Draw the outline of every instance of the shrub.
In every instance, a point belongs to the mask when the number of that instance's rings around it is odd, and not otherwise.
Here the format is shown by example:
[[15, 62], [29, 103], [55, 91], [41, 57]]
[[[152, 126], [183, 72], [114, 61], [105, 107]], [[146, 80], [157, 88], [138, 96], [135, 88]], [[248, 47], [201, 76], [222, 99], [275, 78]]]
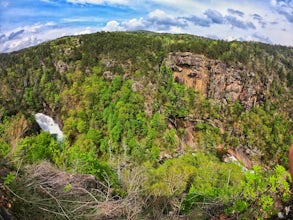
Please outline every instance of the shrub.
[[35, 163], [41, 160], [48, 160], [54, 162], [59, 155], [61, 151], [60, 145], [58, 143], [48, 132], [42, 132], [37, 136], [27, 137], [21, 140], [20, 144], [17, 146], [17, 150], [15, 154], [16, 157], [20, 157], [24, 159], [24, 161], [28, 162], [29, 163]]
[[286, 171], [284, 167], [277, 165], [273, 170], [267, 171], [258, 166], [253, 167], [253, 172], [248, 172], [245, 174], [245, 178], [242, 184], [243, 190], [243, 195], [233, 202], [233, 206], [226, 211], [236, 214], [255, 219], [260, 218], [268, 218], [275, 214], [279, 211], [277, 207], [274, 206], [274, 201], [287, 202], [290, 198], [290, 186], [288, 180], [290, 180], [290, 174]]

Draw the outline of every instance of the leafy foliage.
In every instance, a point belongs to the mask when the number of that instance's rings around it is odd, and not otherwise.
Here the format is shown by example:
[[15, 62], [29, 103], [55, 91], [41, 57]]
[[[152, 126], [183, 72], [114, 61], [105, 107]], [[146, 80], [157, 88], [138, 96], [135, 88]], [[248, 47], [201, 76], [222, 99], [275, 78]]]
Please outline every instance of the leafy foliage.
[[[164, 215], [188, 215], [196, 211], [215, 216], [225, 211], [226, 215], [233, 216], [264, 218], [271, 216], [278, 210], [273, 203], [278, 199], [284, 202], [288, 199], [287, 151], [292, 142], [292, 71], [293, 53], [292, 48], [274, 46], [252, 42], [234, 42], [219, 41], [188, 35], [155, 34], [150, 32], [110, 33], [101, 32], [95, 34], [62, 38], [20, 51], [8, 54], [0, 54], [0, 157], [12, 160], [16, 164], [34, 164], [46, 159], [64, 171], [92, 174], [104, 184], [108, 184], [112, 187], [111, 192], [121, 199], [128, 197], [139, 202], [135, 214], [146, 212], [156, 218], [160, 218]], [[237, 66], [244, 67], [261, 80], [264, 93], [260, 103], [248, 110], [238, 102], [220, 105], [178, 82], [174, 80], [173, 71], [167, 67], [165, 59], [169, 53], [174, 53], [179, 51], [200, 54], [211, 59], [224, 61], [229, 67]], [[254, 173], [243, 173], [242, 168], [235, 164], [227, 164], [222, 162], [216, 153], [216, 148], [221, 145], [225, 149], [234, 149], [240, 145], [261, 152], [250, 157], [262, 166], [254, 167]], [[65, 141], [61, 144], [47, 133], [41, 132], [34, 120], [33, 115], [38, 112], [43, 112], [54, 117], [66, 135]], [[131, 177], [140, 179], [141, 183], [125, 186], [126, 182], [133, 183]], [[70, 183], [64, 190], [70, 192]], [[263, 170], [262, 165], [266, 166], [268, 173]]]
[[272, 172], [268, 172], [264, 171], [261, 167], [255, 166], [252, 172], [247, 172], [244, 179], [243, 183], [243, 197], [235, 201], [233, 207], [226, 209], [230, 212], [235, 212], [235, 211], [239, 213], [247, 218], [268, 218], [272, 216], [272, 215], [276, 215], [279, 210], [274, 206], [274, 201], [278, 200], [284, 202], [288, 201], [290, 198], [290, 187], [288, 181], [287, 181], [290, 177], [288, 173], [283, 166], [277, 165]]

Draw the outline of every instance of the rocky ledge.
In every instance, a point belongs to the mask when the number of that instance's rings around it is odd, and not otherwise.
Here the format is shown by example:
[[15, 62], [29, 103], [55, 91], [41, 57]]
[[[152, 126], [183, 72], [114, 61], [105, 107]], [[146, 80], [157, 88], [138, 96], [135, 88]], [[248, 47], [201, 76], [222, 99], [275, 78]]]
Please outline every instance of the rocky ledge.
[[196, 92], [201, 93], [205, 98], [214, 99], [217, 104], [225, 104], [238, 101], [247, 109], [251, 108], [256, 104], [263, 101], [264, 99], [265, 84], [261, 82], [260, 77], [255, 73], [248, 71], [246, 67], [239, 63], [228, 67], [224, 61], [210, 59], [202, 55], [190, 53], [191, 52], [178, 52], [174, 53], [169, 53], [166, 62], [167, 67], [171, 68], [173, 71], [174, 78], [176, 82], [185, 84], [190, 88], [194, 88]]

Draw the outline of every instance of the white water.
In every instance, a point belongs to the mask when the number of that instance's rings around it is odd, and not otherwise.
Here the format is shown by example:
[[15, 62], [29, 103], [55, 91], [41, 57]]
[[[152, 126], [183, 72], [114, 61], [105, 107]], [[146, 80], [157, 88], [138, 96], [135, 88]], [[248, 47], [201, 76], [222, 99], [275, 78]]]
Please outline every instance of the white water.
[[46, 115], [42, 113], [37, 113], [36, 115], [35, 113], [35, 118], [37, 123], [38, 123], [42, 130], [48, 132], [53, 135], [56, 135], [57, 140], [60, 142], [62, 141], [64, 137], [63, 133], [60, 129], [57, 123], [55, 123], [53, 119], [49, 116]]

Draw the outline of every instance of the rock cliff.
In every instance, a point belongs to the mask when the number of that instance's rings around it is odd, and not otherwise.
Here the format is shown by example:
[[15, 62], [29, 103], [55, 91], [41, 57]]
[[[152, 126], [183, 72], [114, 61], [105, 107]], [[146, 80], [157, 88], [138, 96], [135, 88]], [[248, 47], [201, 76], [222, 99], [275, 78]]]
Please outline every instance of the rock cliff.
[[246, 67], [239, 63], [236, 65], [228, 67], [223, 61], [210, 59], [203, 55], [195, 54], [188, 52], [178, 52], [176, 53], [169, 53], [166, 62], [167, 67], [171, 68], [173, 71], [174, 78], [176, 82], [185, 84], [190, 88], [194, 88], [195, 91], [200, 93], [207, 98], [214, 99], [217, 104], [226, 104], [230, 102], [238, 101], [247, 109], [249, 109], [264, 99], [264, 93], [265, 89], [256, 73], [248, 71]]

